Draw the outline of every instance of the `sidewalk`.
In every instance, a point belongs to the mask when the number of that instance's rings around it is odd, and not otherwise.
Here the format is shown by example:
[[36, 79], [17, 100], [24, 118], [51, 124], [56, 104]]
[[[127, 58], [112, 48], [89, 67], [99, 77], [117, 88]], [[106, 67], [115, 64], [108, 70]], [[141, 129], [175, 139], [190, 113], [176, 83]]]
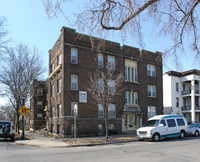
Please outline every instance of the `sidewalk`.
[[16, 140], [15, 144], [19, 145], [23, 145], [39, 147], [49, 147], [58, 148], [71, 147], [90, 146], [101, 145], [119, 143], [123, 143], [137, 141], [137, 138], [135, 134], [123, 135], [119, 135], [111, 136], [110, 135], [108, 140], [106, 140], [104, 136], [96, 137], [78, 138], [77, 137], [75, 142], [74, 138], [65, 138], [61, 137], [53, 138], [55, 137], [45, 136], [40, 134], [36, 132], [26, 132], [28, 131], [25, 132], [26, 140], [21, 140], [20, 138], [21, 136], [20, 135], [16, 135]]

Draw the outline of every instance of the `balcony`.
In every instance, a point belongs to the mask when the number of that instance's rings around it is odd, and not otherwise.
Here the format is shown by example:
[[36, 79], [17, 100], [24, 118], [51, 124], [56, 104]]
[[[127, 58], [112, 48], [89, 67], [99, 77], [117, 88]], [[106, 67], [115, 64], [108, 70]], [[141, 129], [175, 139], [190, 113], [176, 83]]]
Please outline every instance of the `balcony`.
[[191, 93], [191, 90], [183, 90], [185, 91], [181, 91], [182, 96], [183, 95], [187, 95]]
[[183, 111], [191, 110], [191, 106], [182, 106], [181, 109]]

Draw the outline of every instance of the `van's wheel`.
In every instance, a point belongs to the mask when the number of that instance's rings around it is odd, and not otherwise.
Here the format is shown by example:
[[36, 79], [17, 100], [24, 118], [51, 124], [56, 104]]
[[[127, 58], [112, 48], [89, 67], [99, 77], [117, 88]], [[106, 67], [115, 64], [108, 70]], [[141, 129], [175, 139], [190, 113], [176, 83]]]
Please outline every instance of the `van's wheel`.
[[199, 136], [199, 132], [197, 131], [195, 131], [195, 135], [196, 137]]
[[157, 133], [153, 135], [153, 140], [154, 142], [158, 142], [160, 138], [159, 133], [158, 135]]
[[185, 136], [185, 132], [183, 131], [182, 131], [181, 130], [179, 138], [180, 137], [182, 140]]

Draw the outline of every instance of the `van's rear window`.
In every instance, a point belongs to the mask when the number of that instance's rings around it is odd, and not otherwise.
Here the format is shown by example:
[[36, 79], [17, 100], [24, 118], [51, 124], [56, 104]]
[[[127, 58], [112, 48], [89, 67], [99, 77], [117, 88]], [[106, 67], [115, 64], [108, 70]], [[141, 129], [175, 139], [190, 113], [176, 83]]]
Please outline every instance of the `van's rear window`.
[[182, 119], [176, 119], [178, 124], [178, 126], [184, 126], [185, 124], [184, 120]]

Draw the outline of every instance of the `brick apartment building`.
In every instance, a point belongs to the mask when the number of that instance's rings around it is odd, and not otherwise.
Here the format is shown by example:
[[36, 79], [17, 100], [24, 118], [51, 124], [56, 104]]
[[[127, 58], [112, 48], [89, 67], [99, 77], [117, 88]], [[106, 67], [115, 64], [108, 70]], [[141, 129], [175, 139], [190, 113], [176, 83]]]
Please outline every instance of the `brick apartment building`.
[[[53, 133], [68, 135], [72, 135], [74, 127], [74, 116], [73, 118], [74, 105], [77, 105], [78, 109], [77, 122], [77, 132], [79, 136], [84, 135], [101, 135], [105, 133], [104, 128], [104, 118], [100, 115], [102, 110], [101, 105], [92, 103], [90, 94], [86, 91], [89, 85], [89, 73], [93, 73], [98, 68], [105, 68], [105, 65], [110, 63], [114, 64], [118, 62], [116, 66], [116, 71], [123, 70], [125, 78], [123, 83], [124, 89], [120, 96], [116, 96], [115, 102], [109, 104], [108, 111], [113, 111], [112, 116], [108, 117], [108, 129], [116, 131], [118, 133], [129, 133], [133, 132], [145, 122], [150, 117], [156, 114], [162, 114], [163, 110], [162, 70], [162, 55], [158, 52], [151, 52], [123, 45], [123, 46], [118, 43], [100, 39], [86, 35], [78, 33], [73, 29], [63, 27], [61, 30], [61, 35], [51, 50], [49, 50], [49, 68], [48, 97], [48, 110], [49, 114], [47, 122], [48, 128]], [[93, 58], [97, 58], [95, 62]]]
[[42, 81], [34, 80], [35, 81], [31, 84], [30, 93], [30, 105], [29, 122], [29, 128], [32, 130], [38, 130], [46, 127], [46, 122], [45, 117], [46, 119], [45, 107], [47, 103], [47, 85], [46, 81]]

